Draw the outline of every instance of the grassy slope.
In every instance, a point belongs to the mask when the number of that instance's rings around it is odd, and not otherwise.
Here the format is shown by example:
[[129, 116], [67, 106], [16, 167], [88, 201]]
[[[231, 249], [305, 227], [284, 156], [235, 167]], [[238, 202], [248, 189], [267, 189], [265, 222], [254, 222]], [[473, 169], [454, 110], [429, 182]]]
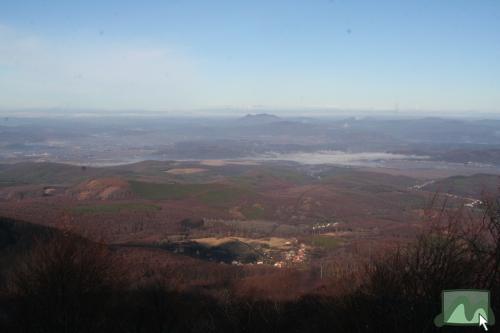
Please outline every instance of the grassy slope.
[[216, 206], [233, 203], [243, 197], [248, 197], [254, 195], [254, 193], [244, 188], [229, 184], [213, 183], [190, 184], [174, 183], [167, 184], [161, 183], [154, 183], [138, 181], [130, 181], [130, 185], [132, 190], [138, 197], [149, 200], [179, 200], [192, 198], [197, 199], [206, 204]]
[[88, 179], [94, 178], [114, 176], [121, 176], [126, 175], [126, 172], [119, 170], [114, 170], [111, 168], [105, 168], [85, 167], [56, 163], [18, 163], [16, 164], [0, 164], [0, 184], [7, 185], [38, 184], [60, 184], [73, 185]]
[[483, 192], [496, 193], [500, 184], [500, 179], [498, 175], [480, 174], [469, 176], [453, 176], [436, 182], [425, 187], [425, 190], [436, 192], [444, 192], [467, 197], [475, 197], [479, 198]]
[[161, 207], [157, 205], [142, 203], [113, 203], [109, 204], [86, 204], [77, 206], [72, 208], [71, 212], [75, 214], [82, 215], [109, 214], [112, 214], [126, 212], [152, 212], [156, 211], [161, 210]]

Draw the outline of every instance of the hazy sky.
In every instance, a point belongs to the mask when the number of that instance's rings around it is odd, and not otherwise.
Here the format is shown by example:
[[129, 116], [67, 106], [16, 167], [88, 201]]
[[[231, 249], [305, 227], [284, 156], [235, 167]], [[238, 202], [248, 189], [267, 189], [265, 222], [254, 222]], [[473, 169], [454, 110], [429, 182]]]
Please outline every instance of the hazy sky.
[[220, 1], [216, 0], [112, 1], [58, 1], [0, 0], [0, 109], [21, 108], [178, 110], [214, 108], [300, 108], [330, 107], [360, 109], [449, 110], [500, 111], [500, 0], [354, 0]]

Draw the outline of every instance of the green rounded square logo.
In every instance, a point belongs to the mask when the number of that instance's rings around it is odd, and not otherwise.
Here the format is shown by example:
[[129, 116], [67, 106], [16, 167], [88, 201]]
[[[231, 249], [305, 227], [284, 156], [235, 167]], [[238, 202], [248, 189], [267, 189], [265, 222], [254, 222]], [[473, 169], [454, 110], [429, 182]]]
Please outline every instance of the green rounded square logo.
[[449, 325], [458, 326], [481, 326], [487, 331], [487, 325], [493, 325], [495, 319], [490, 304], [490, 294], [488, 290], [444, 290], [442, 293], [442, 313], [436, 317], [434, 321], [437, 326]]

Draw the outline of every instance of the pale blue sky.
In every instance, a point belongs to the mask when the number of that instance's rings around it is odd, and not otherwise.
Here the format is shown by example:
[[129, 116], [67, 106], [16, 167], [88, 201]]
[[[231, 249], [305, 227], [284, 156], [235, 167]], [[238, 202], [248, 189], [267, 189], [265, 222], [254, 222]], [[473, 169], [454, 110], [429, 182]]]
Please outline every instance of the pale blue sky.
[[356, 0], [220, 1], [214, 0], [194, 1], [12, 1], [0, 0], [0, 109], [42, 108], [122, 110], [177, 110], [257, 107], [302, 109], [325, 108], [384, 110], [398, 108], [404, 111], [455, 111], [500, 112], [500, 0]]

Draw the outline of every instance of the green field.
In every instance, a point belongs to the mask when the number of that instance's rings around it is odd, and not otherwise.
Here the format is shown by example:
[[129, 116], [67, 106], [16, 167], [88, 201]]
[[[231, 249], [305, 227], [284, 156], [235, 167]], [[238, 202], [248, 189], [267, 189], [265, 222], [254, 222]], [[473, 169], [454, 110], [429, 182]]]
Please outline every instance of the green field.
[[340, 244], [341, 246], [341, 241], [338, 239], [330, 236], [326, 236], [318, 235], [316, 236], [311, 236], [311, 237], [310, 241], [312, 246], [322, 248], [327, 250], [331, 250], [336, 249]]
[[252, 206], [247, 206], [240, 209], [240, 210], [247, 219], [252, 220], [256, 220], [261, 219], [264, 217], [265, 211], [263, 207], [254, 205]]
[[234, 187], [229, 185], [208, 183], [210, 184], [188, 184], [172, 183], [168, 184], [143, 182], [137, 181], [130, 181], [130, 185], [133, 192], [138, 196], [144, 199], [153, 200], [178, 200], [190, 198], [195, 198], [208, 205], [214, 205], [219, 206], [227, 204], [231, 204], [243, 197], [247, 198], [254, 193], [244, 188]]
[[235, 201], [236, 199], [240, 198], [241, 194], [237, 189], [227, 188], [221, 188], [214, 190], [210, 190], [200, 194], [198, 197], [201, 201], [209, 205], [222, 205], [226, 203], [230, 203]]
[[210, 205], [219, 205], [232, 204], [243, 198], [247, 199], [251, 198], [256, 195], [254, 192], [246, 188], [243, 188], [238, 186], [218, 185], [219, 186], [213, 187], [202, 193], [198, 197], [203, 203]]
[[211, 186], [210, 184], [184, 184], [172, 183], [170, 184], [154, 183], [135, 181], [129, 181], [130, 185], [133, 192], [138, 196], [145, 199], [154, 200], [184, 199], [201, 193]]
[[257, 172], [253, 173], [249, 173], [244, 175], [232, 177], [232, 181], [239, 185], [247, 187], [254, 188], [274, 183], [275, 182], [280, 182], [284, 181], [299, 185], [307, 183], [309, 179], [304, 173], [286, 168], [277, 168], [269, 167], [267, 168], [260, 168]]

